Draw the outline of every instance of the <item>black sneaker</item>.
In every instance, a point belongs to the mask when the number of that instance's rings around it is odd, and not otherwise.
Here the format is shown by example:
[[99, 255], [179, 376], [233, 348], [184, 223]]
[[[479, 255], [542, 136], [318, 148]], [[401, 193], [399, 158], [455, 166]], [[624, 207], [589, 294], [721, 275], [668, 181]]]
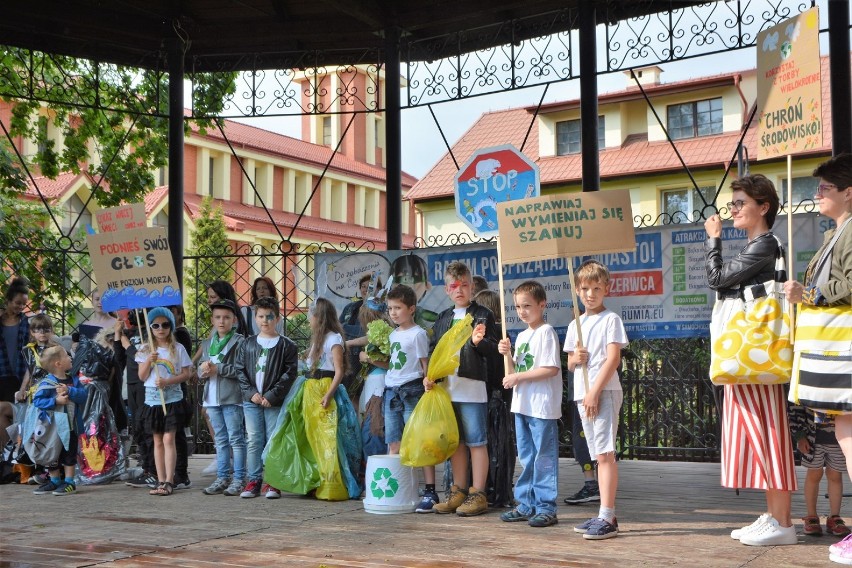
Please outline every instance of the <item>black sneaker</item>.
[[181, 477], [175, 476], [174, 483], [174, 489], [177, 490], [184, 489], [188, 489], [192, 487], [192, 481], [187, 477]]
[[599, 487], [596, 485], [592, 487], [585, 483], [584, 486], [577, 492], [573, 495], [564, 499], [564, 503], [569, 504], [579, 504], [596, 501], [600, 501]]
[[144, 472], [138, 476], [124, 483], [128, 486], [138, 488], [158, 488], [158, 481], [156, 477]]

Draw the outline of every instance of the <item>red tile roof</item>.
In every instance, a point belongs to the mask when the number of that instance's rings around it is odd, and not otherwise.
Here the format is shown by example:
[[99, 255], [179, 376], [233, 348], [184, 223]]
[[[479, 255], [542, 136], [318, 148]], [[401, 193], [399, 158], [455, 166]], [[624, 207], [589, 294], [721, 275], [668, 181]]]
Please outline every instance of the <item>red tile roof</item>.
[[56, 199], [62, 196], [69, 187], [76, 183], [78, 179], [86, 174], [78, 174], [68, 172], [60, 174], [56, 179], [50, 179], [44, 176], [35, 176], [32, 180], [28, 180], [27, 187], [25, 194], [27, 198], [39, 199], [39, 192], [48, 200]]
[[[654, 174], [681, 170], [682, 166], [672, 146], [666, 141], [647, 142], [647, 133], [628, 136], [619, 147], [612, 147], [601, 150], [599, 156], [601, 178], [615, 178], [628, 175]], [[508, 143], [520, 147], [532, 120], [535, 107], [527, 107], [485, 113], [453, 146], [452, 150], [460, 166], [478, 149]], [[675, 141], [677, 149], [690, 169], [725, 166], [734, 158], [740, 131], [716, 135]], [[581, 182], [581, 154], [541, 157], [539, 153], [538, 127], [534, 126], [524, 149], [524, 154], [539, 164], [542, 187]], [[451, 198], [454, 192], [453, 181], [457, 169], [448, 152], [437, 163], [409, 192], [407, 198], [413, 202]], [[831, 124], [830, 79], [828, 57], [821, 57], [821, 65], [823, 106], [822, 113], [823, 145], [799, 155], [825, 155], [831, 152]], [[693, 79], [661, 86], [669, 93], [673, 86], [692, 91], [697, 83], [704, 86], [721, 81], [726, 84], [725, 75], [707, 78]], [[743, 141], [751, 161], [757, 160], [757, 117], [756, 115]], [[600, 100], [632, 98], [632, 88], [609, 95], [601, 95]], [[569, 108], [578, 101], [548, 104], [551, 111]], [[732, 80], [735, 75], [755, 72], [751, 70], [726, 75]]]
[[[267, 154], [294, 160], [322, 168], [327, 164], [333, 153], [333, 149], [326, 146], [315, 144], [231, 120], [225, 120], [223, 126], [228, 139], [236, 148], [245, 147]], [[385, 183], [385, 168], [368, 164], [338, 153], [331, 163], [330, 170], [362, 177], [372, 181]], [[216, 126], [207, 129], [206, 137], [221, 143], [226, 141]], [[410, 188], [417, 182], [417, 178], [402, 172], [402, 184], [404, 188]], [[197, 127], [193, 126], [191, 136], [200, 136]]]

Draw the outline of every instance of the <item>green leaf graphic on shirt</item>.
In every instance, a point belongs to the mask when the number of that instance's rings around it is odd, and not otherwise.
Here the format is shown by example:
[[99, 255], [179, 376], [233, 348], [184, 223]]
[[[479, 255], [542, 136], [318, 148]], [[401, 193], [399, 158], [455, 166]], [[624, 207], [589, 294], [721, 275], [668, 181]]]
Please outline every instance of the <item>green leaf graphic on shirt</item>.
[[516, 354], [516, 372], [523, 372], [532, 368], [534, 363], [534, 357], [530, 352], [529, 343], [523, 343], [518, 346]]
[[394, 342], [391, 346], [391, 351], [389, 363], [389, 369], [397, 370], [401, 370], [405, 364], [407, 360], [406, 353], [401, 351], [401, 344], [398, 342]]

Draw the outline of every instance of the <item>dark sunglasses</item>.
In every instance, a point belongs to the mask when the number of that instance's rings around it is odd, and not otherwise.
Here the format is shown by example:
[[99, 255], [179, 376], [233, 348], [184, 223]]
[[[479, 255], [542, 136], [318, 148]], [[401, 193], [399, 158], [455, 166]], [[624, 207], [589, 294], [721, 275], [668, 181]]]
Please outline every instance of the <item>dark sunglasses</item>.
[[49, 327], [33, 327], [32, 326], [31, 331], [35, 333], [45, 333], [50, 332], [53, 330]]
[[150, 325], [151, 329], [158, 330], [162, 328], [162, 329], [167, 330], [171, 329], [171, 323], [167, 321], [168, 322], [158, 323], [153, 323]]

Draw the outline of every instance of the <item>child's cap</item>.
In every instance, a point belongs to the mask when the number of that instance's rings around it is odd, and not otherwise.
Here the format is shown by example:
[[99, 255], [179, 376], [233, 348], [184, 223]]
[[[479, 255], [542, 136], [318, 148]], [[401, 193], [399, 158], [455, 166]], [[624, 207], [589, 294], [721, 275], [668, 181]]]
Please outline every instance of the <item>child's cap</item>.
[[209, 305], [211, 311], [218, 308], [221, 309], [229, 309], [236, 317], [238, 314], [238, 309], [236, 305], [232, 300], [226, 299], [221, 299]]
[[169, 321], [171, 325], [171, 329], [174, 330], [176, 325], [174, 316], [170, 310], [164, 307], [156, 307], [148, 312], [148, 318], [149, 326], [157, 317], [165, 317]]

